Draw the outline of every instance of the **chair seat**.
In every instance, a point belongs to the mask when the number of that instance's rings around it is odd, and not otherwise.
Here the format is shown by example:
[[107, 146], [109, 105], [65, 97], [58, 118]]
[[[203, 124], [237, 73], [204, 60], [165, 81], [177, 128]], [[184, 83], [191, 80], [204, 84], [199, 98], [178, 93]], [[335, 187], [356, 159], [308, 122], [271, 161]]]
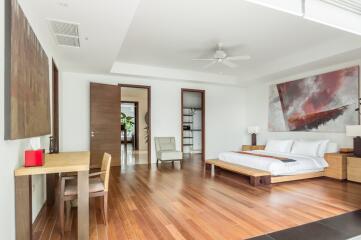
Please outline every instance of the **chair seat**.
[[160, 153], [159, 151], [159, 156], [160, 156], [159, 160], [164, 161], [175, 160], [179, 160], [183, 158], [183, 153], [179, 151], [161, 151]]
[[[95, 178], [90, 178], [89, 181], [89, 192], [91, 193], [104, 191], [104, 185], [102, 181], [99, 177]], [[64, 195], [67, 196], [73, 195], [77, 195], [77, 181], [75, 180], [73, 181], [68, 181], [65, 186]]]

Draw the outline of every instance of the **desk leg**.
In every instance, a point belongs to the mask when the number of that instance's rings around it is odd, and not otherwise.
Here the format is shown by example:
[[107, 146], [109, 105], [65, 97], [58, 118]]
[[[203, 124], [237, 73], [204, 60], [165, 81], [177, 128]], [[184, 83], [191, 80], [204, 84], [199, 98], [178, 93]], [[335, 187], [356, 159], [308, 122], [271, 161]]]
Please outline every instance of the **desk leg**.
[[16, 240], [32, 240], [32, 189], [31, 176], [16, 176], [15, 179], [15, 201], [16, 223]]
[[78, 173], [78, 239], [81, 240], [88, 240], [89, 238], [89, 171], [81, 171], [79, 172]]
[[46, 179], [47, 197], [47, 206], [53, 206], [55, 202], [55, 198], [56, 192], [58, 181], [58, 174], [48, 174], [46, 175]]
[[211, 164], [211, 176], [214, 177], [215, 175], [215, 165], [213, 164]]

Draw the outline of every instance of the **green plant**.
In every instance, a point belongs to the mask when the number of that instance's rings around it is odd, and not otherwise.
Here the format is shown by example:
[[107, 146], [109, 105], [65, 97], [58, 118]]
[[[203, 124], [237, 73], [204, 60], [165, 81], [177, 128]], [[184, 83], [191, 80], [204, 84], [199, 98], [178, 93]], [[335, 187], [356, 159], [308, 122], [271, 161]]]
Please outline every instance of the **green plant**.
[[124, 129], [128, 131], [129, 132], [133, 130], [135, 124], [134, 121], [134, 117], [127, 116], [125, 113], [121, 113], [121, 123], [122, 129]]

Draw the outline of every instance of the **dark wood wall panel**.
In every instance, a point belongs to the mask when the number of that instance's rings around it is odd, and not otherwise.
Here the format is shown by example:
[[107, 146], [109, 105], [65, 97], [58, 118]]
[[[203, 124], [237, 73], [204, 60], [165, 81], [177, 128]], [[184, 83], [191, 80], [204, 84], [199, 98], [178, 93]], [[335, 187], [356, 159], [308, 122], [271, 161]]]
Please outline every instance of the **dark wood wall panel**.
[[6, 49], [5, 53], [6, 57], [5, 92], [5, 113], [6, 117], [5, 126], [5, 139], [17, 139], [45, 135], [51, 132], [49, 84], [49, 63], [47, 55], [38, 40], [21, 8], [18, 4], [16, 0], [5, 0], [6, 2]]

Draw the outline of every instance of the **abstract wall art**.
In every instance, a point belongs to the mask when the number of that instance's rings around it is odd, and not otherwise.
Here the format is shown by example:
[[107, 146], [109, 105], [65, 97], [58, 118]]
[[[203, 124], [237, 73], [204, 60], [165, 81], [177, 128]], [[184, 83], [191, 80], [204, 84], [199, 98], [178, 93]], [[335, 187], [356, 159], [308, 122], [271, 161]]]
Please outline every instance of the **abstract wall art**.
[[358, 108], [359, 90], [359, 66], [355, 66], [314, 76], [309, 77], [298, 80], [281, 83], [270, 86], [268, 123], [270, 131], [304, 131], [327, 132], [345, 132], [345, 126], [359, 124], [359, 113], [355, 110]]
[[45, 135], [50, 133], [50, 109], [49, 68], [48, 58], [46, 54], [32, 29], [24, 13], [16, 0], [6, 0], [5, 3], [5, 139], [9, 140], [33, 137]]

